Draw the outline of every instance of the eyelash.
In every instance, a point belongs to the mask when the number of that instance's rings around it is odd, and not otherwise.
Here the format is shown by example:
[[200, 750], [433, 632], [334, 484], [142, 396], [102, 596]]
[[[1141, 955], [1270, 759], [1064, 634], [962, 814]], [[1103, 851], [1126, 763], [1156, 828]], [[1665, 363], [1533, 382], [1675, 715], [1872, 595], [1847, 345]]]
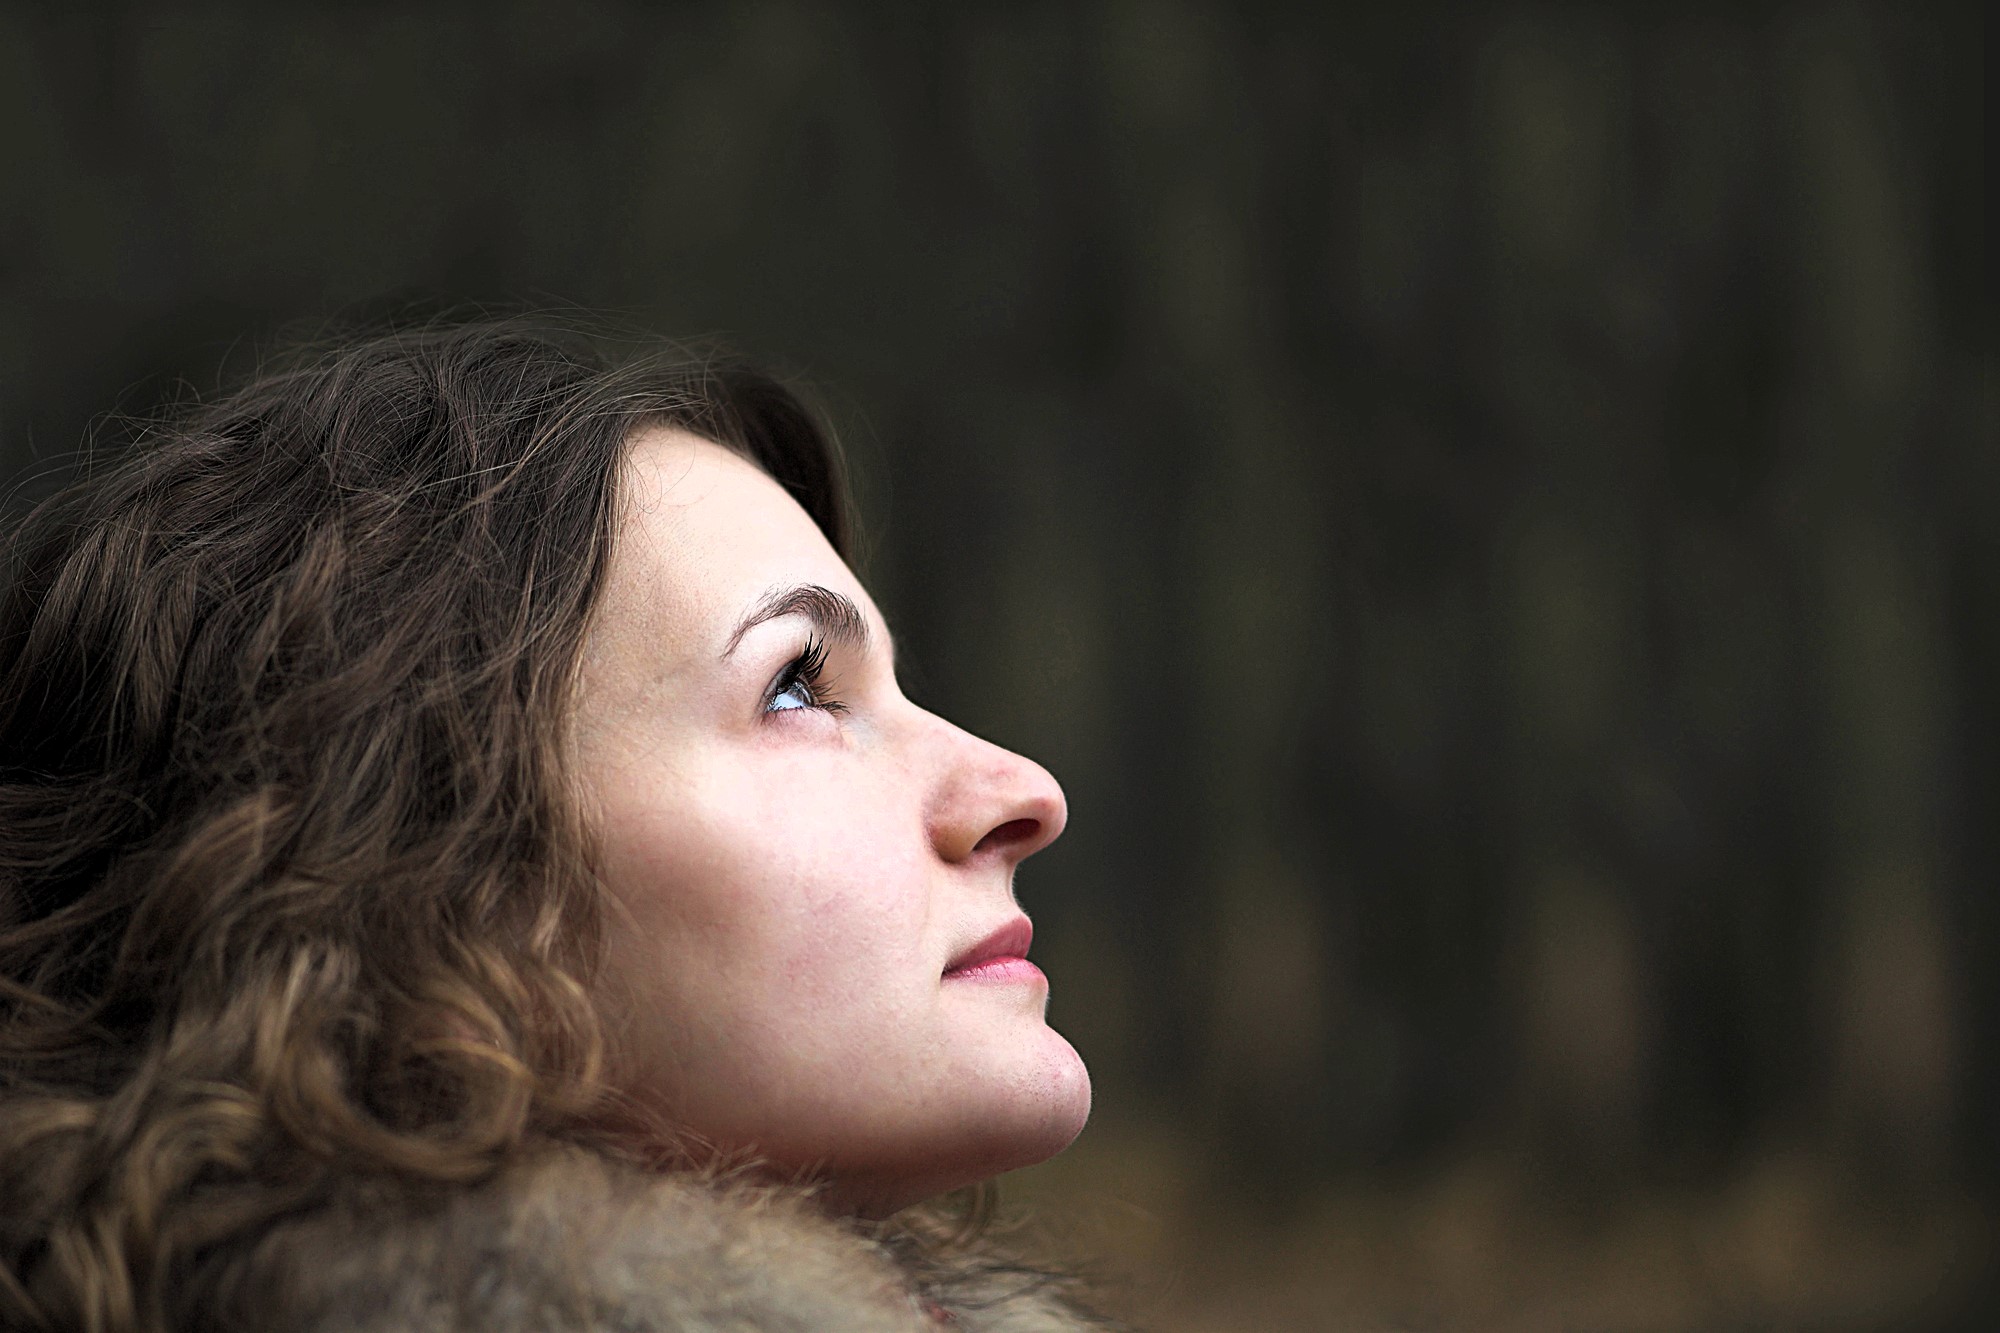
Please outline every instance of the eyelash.
[[830, 713], [846, 712], [846, 705], [831, 694], [831, 683], [825, 680], [827, 650], [823, 640], [815, 637], [808, 639], [805, 647], [778, 675], [765, 702], [765, 713], [798, 710], [775, 708], [776, 699], [797, 689], [806, 699], [804, 707]]

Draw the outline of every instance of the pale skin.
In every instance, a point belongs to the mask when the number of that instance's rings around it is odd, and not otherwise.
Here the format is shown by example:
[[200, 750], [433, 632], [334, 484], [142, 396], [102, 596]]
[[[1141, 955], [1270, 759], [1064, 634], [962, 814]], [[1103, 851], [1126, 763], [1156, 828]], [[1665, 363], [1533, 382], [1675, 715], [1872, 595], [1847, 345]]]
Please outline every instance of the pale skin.
[[889, 631], [866, 592], [804, 511], [766, 473], [724, 448], [675, 429], [639, 432], [625, 461], [623, 514], [581, 670], [574, 747], [612, 901], [603, 983], [618, 1088], [638, 1107], [715, 1148], [821, 1181], [830, 1207], [875, 1215], [1054, 1155], [1079, 1133], [1091, 1104], [1088, 1078], [1077, 1052], [1044, 1022], [1048, 984], [1025, 956], [1028, 930], [1011, 891], [1015, 865], [1056, 838], [1067, 816], [1061, 788], [1040, 765], [973, 736], [910, 702], [896, 683]]

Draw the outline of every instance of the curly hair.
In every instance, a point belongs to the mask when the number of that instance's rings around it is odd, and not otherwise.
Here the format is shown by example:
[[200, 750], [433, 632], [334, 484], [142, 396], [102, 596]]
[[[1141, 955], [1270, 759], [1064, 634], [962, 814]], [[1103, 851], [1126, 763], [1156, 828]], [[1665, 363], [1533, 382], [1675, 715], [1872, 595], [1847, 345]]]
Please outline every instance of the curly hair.
[[529, 1138], [588, 1142], [603, 1098], [600, 1028], [589, 997], [600, 927], [588, 834], [562, 763], [572, 681], [613, 533], [622, 446], [639, 425], [673, 423], [739, 451], [777, 478], [844, 551], [843, 484], [828, 436], [786, 387], [749, 369], [661, 350], [617, 359], [574, 330], [483, 320], [368, 333], [297, 352], [227, 395], [140, 427], [135, 444], [35, 510], [12, 535], [0, 612], [0, 1325], [116, 1332], [193, 1323], [232, 1245], [324, 1198], [335, 1176], [373, 1172], [431, 1182], [472, 1182]]

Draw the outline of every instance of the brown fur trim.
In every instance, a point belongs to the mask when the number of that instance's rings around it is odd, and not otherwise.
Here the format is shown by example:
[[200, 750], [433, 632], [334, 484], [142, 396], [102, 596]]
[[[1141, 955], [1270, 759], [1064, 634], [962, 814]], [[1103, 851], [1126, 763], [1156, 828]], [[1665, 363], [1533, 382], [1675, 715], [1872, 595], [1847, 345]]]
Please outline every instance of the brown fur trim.
[[1104, 1326], [1067, 1302], [1056, 1283], [1022, 1267], [981, 1260], [919, 1262], [818, 1212], [802, 1192], [683, 1173], [644, 1172], [577, 1150], [553, 1150], [479, 1185], [422, 1192], [378, 1182], [345, 1186], [335, 1202], [274, 1228], [243, 1263], [203, 1284], [213, 1301], [200, 1326], [231, 1331], [280, 1328], [319, 1333], [748, 1333], [766, 1330], [836, 1333], [1065, 1333]]

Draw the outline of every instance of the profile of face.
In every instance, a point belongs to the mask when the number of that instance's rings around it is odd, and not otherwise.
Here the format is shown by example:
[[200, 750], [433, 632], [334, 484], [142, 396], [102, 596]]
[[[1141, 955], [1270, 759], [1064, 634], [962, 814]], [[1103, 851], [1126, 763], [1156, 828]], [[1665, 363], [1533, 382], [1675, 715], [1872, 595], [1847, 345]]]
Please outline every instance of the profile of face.
[[714, 1145], [824, 1179], [833, 1205], [875, 1214], [1054, 1155], [1079, 1133], [1089, 1110], [1089, 1080], [1077, 1052], [1044, 1022], [1048, 983], [1026, 957], [1030, 930], [1011, 892], [1015, 865], [1056, 838], [1066, 818], [1063, 794], [1048, 772], [919, 708], [900, 693], [884, 620], [807, 513], [764, 471], [725, 448], [672, 428], [637, 433], [625, 463], [625, 508], [580, 672], [574, 750], [612, 904], [602, 984], [617, 1086], [630, 1100]]

